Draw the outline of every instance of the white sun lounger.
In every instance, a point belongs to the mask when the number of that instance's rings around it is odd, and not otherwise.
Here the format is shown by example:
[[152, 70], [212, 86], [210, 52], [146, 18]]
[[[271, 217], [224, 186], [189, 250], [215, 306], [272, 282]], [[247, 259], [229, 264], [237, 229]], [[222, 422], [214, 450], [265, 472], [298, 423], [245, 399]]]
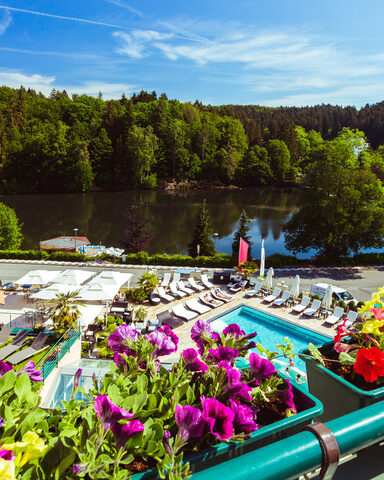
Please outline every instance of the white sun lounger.
[[292, 312], [301, 313], [307, 308], [310, 302], [310, 297], [306, 296], [303, 296], [300, 304], [293, 307]]
[[332, 325], [334, 325], [340, 321], [342, 316], [344, 313], [344, 309], [340, 307], [335, 307], [335, 308], [332, 314], [323, 321], [326, 323]]
[[189, 277], [188, 280], [189, 285], [196, 291], [201, 291], [205, 289], [204, 286], [197, 284], [194, 278], [193, 277]]
[[211, 311], [211, 308], [206, 305], [203, 304], [196, 299], [194, 298], [192, 299], [190, 299], [185, 302], [187, 307], [191, 310], [201, 314], [208, 313], [206, 312]]
[[209, 289], [214, 288], [214, 286], [208, 279], [207, 275], [205, 274], [201, 274], [201, 281], [205, 288]]
[[210, 293], [206, 293], [199, 296], [200, 301], [206, 305], [212, 308], [216, 308], [223, 305], [225, 303], [224, 302], [212, 297]]
[[198, 313], [187, 310], [182, 304], [178, 304], [171, 308], [171, 309], [175, 315], [188, 321], [198, 316]]
[[229, 295], [224, 292], [219, 288], [216, 288], [215, 290], [211, 292], [211, 295], [216, 299], [223, 302], [228, 303], [234, 300], [235, 297], [231, 295]]
[[314, 300], [313, 300], [311, 305], [309, 309], [304, 310], [303, 315], [308, 316], [312, 316], [319, 311], [321, 304], [321, 300], [316, 299]]
[[350, 310], [347, 315], [346, 320], [347, 320], [345, 325], [347, 328], [351, 326], [356, 320], [358, 315], [358, 312], [357, 312]]
[[160, 286], [159, 288], [158, 286], [158, 294], [161, 299], [167, 301], [167, 302], [171, 302], [172, 301], [176, 298], [170, 295], [165, 292], [164, 287]]
[[246, 294], [246, 296], [254, 296], [260, 293], [261, 291], [262, 284], [261, 282], [257, 282], [253, 290], [248, 291]]
[[163, 279], [160, 285], [162, 287], [168, 287], [169, 284], [171, 279], [171, 273], [169, 272], [165, 272], [163, 278]]
[[178, 291], [177, 284], [175, 281], [172, 281], [169, 286], [169, 288], [172, 294], [174, 294], [180, 297], [184, 297], [187, 295], [186, 293], [179, 290]]
[[194, 294], [195, 293], [194, 290], [191, 289], [185, 286], [183, 281], [178, 281], [177, 284], [178, 289], [183, 292], [187, 294], [188, 295]]
[[173, 277], [173, 281], [175, 282], [179, 282], [181, 277], [180, 273], [174, 272]]
[[268, 303], [270, 303], [272, 302], [278, 298], [281, 292], [281, 289], [277, 287], [275, 287], [271, 295], [269, 295], [262, 300], [266, 302]]
[[285, 290], [280, 298], [278, 298], [273, 301], [273, 305], [281, 306], [285, 304], [290, 297], [290, 292], [287, 290]]

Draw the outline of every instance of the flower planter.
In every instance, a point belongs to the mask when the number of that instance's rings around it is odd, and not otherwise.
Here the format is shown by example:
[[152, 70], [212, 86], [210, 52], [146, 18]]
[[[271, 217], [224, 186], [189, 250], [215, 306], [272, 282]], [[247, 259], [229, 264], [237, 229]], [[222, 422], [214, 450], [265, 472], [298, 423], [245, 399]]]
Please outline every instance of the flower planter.
[[[306, 363], [308, 383], [310, 392], [323, 403], [324, 409], [323, 414], [318, 417], [318, 421], [325, 422], [334, 419], [372, 404], [384, 399], [384, 386], [370, 391], [362, 390], [334, 373], [311, 358], [299, 355]], [[328, 342], [318, 349], [321, 353], [325, 353], [333, 348], [333, 342]], [[300, 352], [307, 355], [311, 353], [307, 350], [303, 350]]]
[[[252, 437], [244, 442], [237, 442], [221, 443], [200, 452], [194, 453], [185, 457], [185, 461], [189, 461], [192, 473], [195, 473], [251, 451], [300, 432], [304, 426], [310, 424], [314, 418], [323, 412], [323, 407], [320, 401], [309, 393], [293, 385], [294, 399], [298, 414], [286, 418], [264, 427], [252, 433]], [[133, 475], [131, 480], [147, 480], [158, 477], [157, 470], [153, 469], [142, 473]]]

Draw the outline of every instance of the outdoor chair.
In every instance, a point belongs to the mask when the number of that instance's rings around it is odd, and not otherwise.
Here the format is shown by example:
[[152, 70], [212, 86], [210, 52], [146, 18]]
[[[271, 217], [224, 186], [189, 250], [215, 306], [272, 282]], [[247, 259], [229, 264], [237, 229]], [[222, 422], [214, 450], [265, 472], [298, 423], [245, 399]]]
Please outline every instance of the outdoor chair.
[[208, 289], [214, 288], [214, 286], [208, 279], [208, 278], [206, 274], [201, 274], [201, 282], [207, 290]]
[[287, 290], [285, 290], [280, 298], [278, 298], [273, 301], [273, 305], [280, 306], [285, 305], [290, 297], [290, 292]]
[[303, 312], [308, 306], [310, 302], [310, 297], [306, 296], [303, 296], [303, 297], [300, 304], [293, 307], [292, 312], [298, 313], [299, 314]]
[[172, 281], [169, 286], [169, 288], [172, 294], [177, 296], [181, 298], [186, 296], [187, 295], [186, 293], [179, 290], [178, 291], [177, 284], [175, 281]]
[[174, 272], [173, 277], [173, 281], [177, 283], [180, 281], [181, 277], [180, 273], [176, 272]]
[[197, 284], [194, 278], [193, 277], [189, 277], [188, 280], [189, 285], [196, 291], [201, 291], [205, 289], [204, 286]]
[[9, 325], [4, 325], [1, 330], [0, 333], [0, 346], [4, 344], [7, 341], [11, 334], [13, 329], [14, 328]]
[[186, 306], [191, 310], [198, 313], [198, 314], [202, 314], [206, 313], [212, 309], [206, 305], [205, 305], [200, 302], [195, 298], [194, 298], [186, 301]]
[[182, 304], [178, 304], [171, 308], [172, 311], [176, 316], [188, 321], [198, 316], [198, 314], [189, 310], [187, 310]]
[[232, 301], [235, 297], [231, 295], [227, 294], [220, 289], [221, 288], [216, 288], [215, 290], [210, 292], [213, 298], [214, 297], [216, 299], [225, 303], [228, 303]]
[[308, 309], [304, 310], [303, 315], [304, 315], [308, 317], [312, 316], [319, 311], [321, 305], [321, 301], [317, 299], [316, 299], [314, 300], [313, 300], [311, 305]]
[[347, 315], [346, 320], [345, 327], [349, 328], [356, 320], [358, 315], [358, 312], [352, 311], [354, 310], [349, 310], [348, 314]]
[[30, 333], [26, 330], [19, 330], [19, 331], [16, 335], [11, 344], [7, 345], [0, 349], [0, 360], [2, 360], [6, 358], [22, 347], [25, 343], [26, 342], [26, 338], [29, 334]]
[[170, 282], [171, 278], [171, 273], [169, 272], [165, 272], [162, 281], [160, 285], [162, 287], [167, 288]]
[[281, 293], [281, 289], [277, 287], [275, 287], [271, 295], [266, 296], [263, 300], [264, 302], [271, 303], [277, 299], [280, 295]]
[[177, 328], [178, 327], [184, 324], [184, 322], [183, 321], [179, 319], [174, 317], [169, 311], [165, 311], [156, 315], [156, 316], [159, 321], [159, 326], [164, 325], [169, 325], [171, 329]]
[[42, 349], [45, 343], [48, 338], [48, 335], [42, 332], [38, 334], [38, 335], [32, 344], [28, 347], [16, 353], [7, 359], [7, 363], [8, 362], [14, 365], [18, 364], [23, 361], [34, 355]]
[[251, 290], [246, 293], [246, 297], [247, 296], [251, 297], [256, 295], [260, 293], [261, 292], [262, 284], [261, 282], [257, 282], [253, 290]]
[[183, 281], [178, 281], [177, 284], [178, 289], [183, 292], [187, 294], [187, 295], [191, 295], [195, 293], [192, 289], [185, 286]]
[[160, 286], [159, 288], [158, 286], [158, 294], [161, 299], [169, 303], [170, 302], [174, 300], [176, 298], [170, 295], [165, 292], [164, 287]]
[[335, 307], [335, 308], [332, 314], [324, 320], [324, 323], [331, 325], [334, 325], [340, 321], [344, 313], [344, 309], [340, 307]]
[[202, 303], [212, 308], [215, 308], [223, 305], [225, 303], [224, 302], [215, 298], [214, 299], [210, 293], [206, 293], [201, 295], [200, 294], [199, 298]]

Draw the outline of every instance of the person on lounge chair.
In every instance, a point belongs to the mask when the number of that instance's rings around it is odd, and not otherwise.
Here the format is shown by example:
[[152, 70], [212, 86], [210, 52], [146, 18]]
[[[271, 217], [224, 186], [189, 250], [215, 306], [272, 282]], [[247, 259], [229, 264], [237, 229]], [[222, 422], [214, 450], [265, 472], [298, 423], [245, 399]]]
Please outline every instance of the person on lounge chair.
[[220, 301], [213, 298], [209, 293], [206, 293], [201, 296], [201, 297], [203, 301], [215, 308], [224, 304]]

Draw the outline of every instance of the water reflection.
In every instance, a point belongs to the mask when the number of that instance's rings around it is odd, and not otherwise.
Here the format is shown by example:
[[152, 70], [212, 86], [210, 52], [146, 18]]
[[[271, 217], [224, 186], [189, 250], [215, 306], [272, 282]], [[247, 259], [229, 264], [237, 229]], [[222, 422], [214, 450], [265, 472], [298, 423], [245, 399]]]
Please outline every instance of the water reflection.
[[267, 254], [278, 253], [287, 253], [283, 241], [282, 228], [298, 200], [298, 191], [294, 189], [282, 189], [266, 187], [254, 189], [197, 191], [168, 194], [162, 191], [118, 192], [94, 192], [85, 194], [47, 195], [26, 195], [2, 196], [0, 200], [15, 209], [18, 216], [23, 224], [24, 241], [23, 248], [37, 248], [39, 241], [61, 235], [73, 235], [73, 228], [78, 228], [78, 235], [88, 237], [92, 243], [118, 246], [122, 240], [124, 228], [124, 212], [132, 202], [140, 202], [142, 206], [142, 213], [145, 218], [152, 219], [151, 228], [157, 234], [151, 243], [151, 252], [181, 253], [186, 251], [200, 204], [205, 197], [211, 215], [214, 232], [218, 233], [216, 245], [220, 252], [230, 253], [233, 234], [243, 207], [252, 219], [250, 232], [254, 242], [253, 251], [255, 256], [259, 256], [261, 239], [265, 239]]

